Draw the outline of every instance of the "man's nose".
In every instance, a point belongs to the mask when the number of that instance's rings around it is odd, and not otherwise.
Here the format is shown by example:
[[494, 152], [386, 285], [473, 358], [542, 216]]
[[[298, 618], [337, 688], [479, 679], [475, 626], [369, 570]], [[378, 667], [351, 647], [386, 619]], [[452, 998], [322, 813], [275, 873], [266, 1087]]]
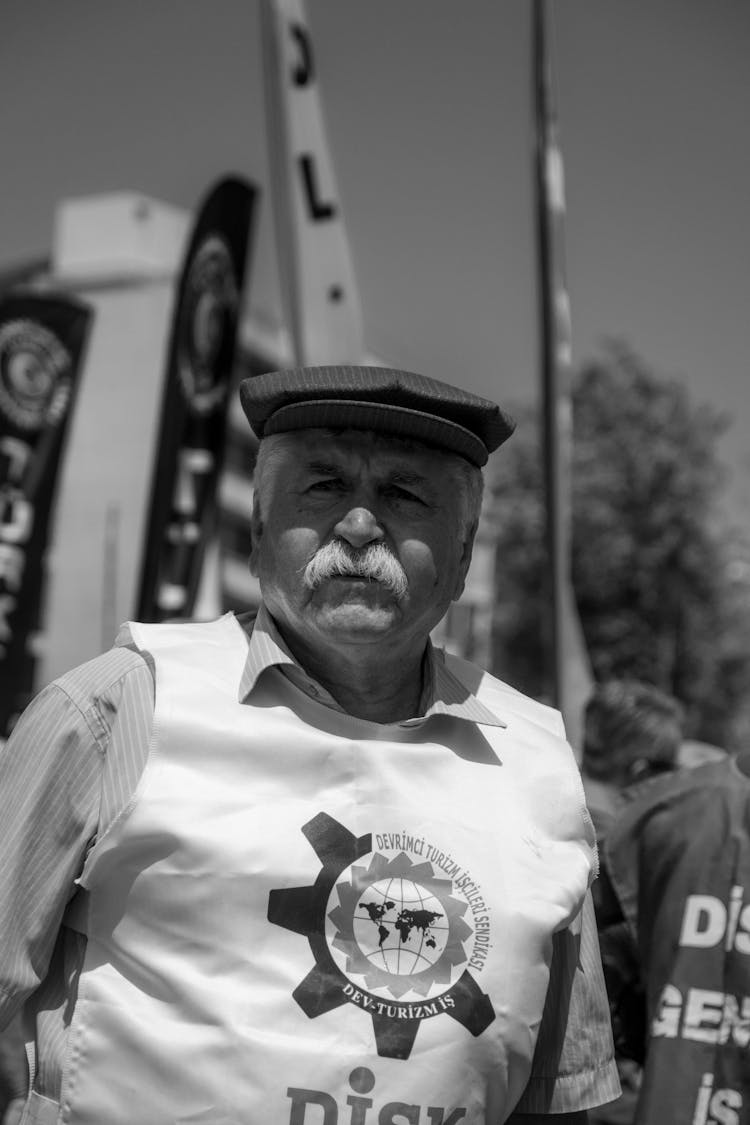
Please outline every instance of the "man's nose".
[[360, 548], [372, 542], [381, 540], [384, 536], [384, 532], [375, 515], [369, 507], [357, 506], [348, 510], [335, 526], [334, 531], [337, 536], [345, 540], [354, 548]]

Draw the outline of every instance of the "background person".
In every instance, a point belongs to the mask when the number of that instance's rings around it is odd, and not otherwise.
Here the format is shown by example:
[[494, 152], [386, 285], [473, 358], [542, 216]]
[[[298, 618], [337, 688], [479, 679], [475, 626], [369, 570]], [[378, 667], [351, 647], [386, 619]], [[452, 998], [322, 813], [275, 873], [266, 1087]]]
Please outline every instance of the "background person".
[[610, 679], [596, 684], [585, 706], [581, 767], [588, 808], [599, 837], [603, 834], [622, 805], [627, 787], [654, 775], [676, 768], [683, 735], [683, 710], [678, 701], [654, 686], [634, 679]]
[[604, 874], [598, 915], [605, 927], [625, 918], [645, 1002], [641, 1044], [634, 1026], [631, 1045], [645, 1060], [635, 1119], [639, 1125], [686, 1121], [701, 1125], [735, 1125], [750, 1120], [750, 932], [750, 911], [746, 906], [750, 877], [750, 758], [746, 754], [675, 772], [640, 786], [607, 835], [603, 845]]
[[[582, 773], [588, 808], [600, 843], [638, 783], [676, 768], [682, 743], [683, 707], [672, 697], [649, 684], [633, 679], [612, 679], [596, 684], [585, 706]], [[594, 888], [601, 952], [612, 1018], [617, 1064], [623, 1094], [617, 1100], [597, 1109], [592, 1115], [592, 1125], [631, 1125], [640, 1086], [643, 1055], [644, 998], [632, 938], [619, 911], [609, 912], [605, 923], [601, 906], [602, 880]]]

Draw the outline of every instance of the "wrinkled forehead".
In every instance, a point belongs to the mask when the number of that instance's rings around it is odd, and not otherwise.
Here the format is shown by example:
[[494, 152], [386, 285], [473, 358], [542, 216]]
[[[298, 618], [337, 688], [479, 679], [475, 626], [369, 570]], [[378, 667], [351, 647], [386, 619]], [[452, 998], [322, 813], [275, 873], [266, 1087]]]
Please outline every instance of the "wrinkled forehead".
[[460, 459], [454, 454], [412, 439], [405, 439], [371, 431], [352, 429], [333, 430], [327, 429], [308, 429], [277, 435], [264, 441], [275, 442], [275, 448], [298, 464], [326, 461], [344, 468], [348, 466], [366, 465], [370, 468], [409, 470], [433, 479], [451, 476], [458, 466]]

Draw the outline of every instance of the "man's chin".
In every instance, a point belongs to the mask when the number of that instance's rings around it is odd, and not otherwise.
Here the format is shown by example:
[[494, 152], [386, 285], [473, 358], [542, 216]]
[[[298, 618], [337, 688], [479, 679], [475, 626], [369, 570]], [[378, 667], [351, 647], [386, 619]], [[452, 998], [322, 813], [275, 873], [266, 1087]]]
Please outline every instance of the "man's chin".
[[352, 639], [376, 638], [388, 632], [396, 626], [399, 616], [395, 605], [367, 605], [360, 602], [350, 602], [333, 606], [320, 607], [316, 615], [318, 628], [322, 631], [343, 639], [348, 636]]

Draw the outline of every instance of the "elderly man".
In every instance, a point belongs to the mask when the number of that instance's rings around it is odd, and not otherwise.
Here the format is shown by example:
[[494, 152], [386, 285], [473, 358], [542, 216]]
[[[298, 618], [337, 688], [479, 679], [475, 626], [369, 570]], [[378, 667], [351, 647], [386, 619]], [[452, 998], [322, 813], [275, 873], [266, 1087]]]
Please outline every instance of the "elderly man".
[[588, 896], [597, 861], [579, 777], [558, 714], [430, 645], [429, 633], [464, 587], [481, 500], [481, 466], [513, 429], [510, 420], [492, 403], [420, 375], [378, 368], [327, 367], [275, 373], [244, 381], [242, 405], [259, 439], [251, 566], [259, 578], [264, 602], [253, 623], [227, 616], [207, 624], [128, 625], [114, 649], [49, 686], [22, 718], [0, 761], [0, 816], [5, 829], [0, 985], [8, 1015], [22, 1002], [33, 1067], [27, 1121], [97, 1125], [448, 1125], [539, 1120], [584, 1121], [587, 1108], [617, 1096], [608, 1017]]

